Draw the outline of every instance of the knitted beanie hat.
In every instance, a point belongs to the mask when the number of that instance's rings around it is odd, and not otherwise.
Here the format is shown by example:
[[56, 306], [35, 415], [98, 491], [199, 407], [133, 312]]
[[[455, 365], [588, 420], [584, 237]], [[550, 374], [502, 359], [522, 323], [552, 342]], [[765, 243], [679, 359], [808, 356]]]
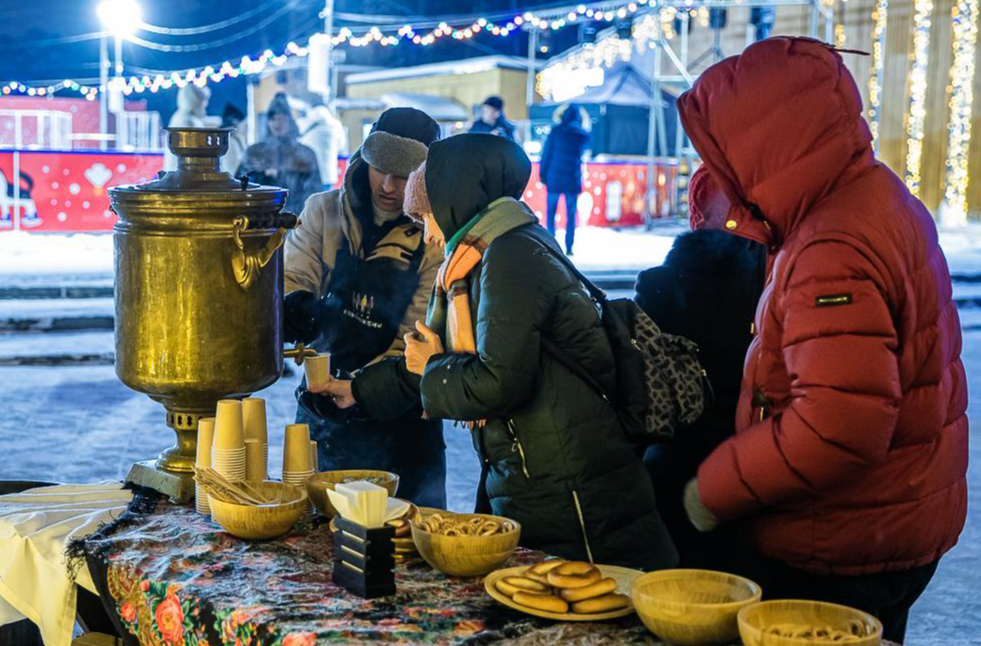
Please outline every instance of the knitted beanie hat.
[[406, 183], [404, 194], [404, 211], [411, 219], [421, 222], [423, 214], [432, 213], [432, 208], [429, 201], [426, 188], [425, 175], [426, 164], [424, 161], [417, 169], [410, 174]]

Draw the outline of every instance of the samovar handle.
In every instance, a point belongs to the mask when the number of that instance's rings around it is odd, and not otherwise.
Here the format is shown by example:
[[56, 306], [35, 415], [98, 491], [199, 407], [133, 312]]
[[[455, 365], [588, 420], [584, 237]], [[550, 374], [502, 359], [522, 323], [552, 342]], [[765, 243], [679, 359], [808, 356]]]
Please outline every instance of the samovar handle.
[[237, 250], [232, 259], [232, 267], [236, 281], [243, 289], [248, 290], [258, 280], [262, 268], [266, 266], [285, 241], [288, 230], [295, 227], [298, 223], [297, 217], [291, 213], [282, 213], [277, 215], [276, 220], [278, 227], [261, 250], [253, 253], [246, 252], [241, 233], [249, 228], [249, 219], [245, 216], [238, 216], [233, 221], [233, 237]]

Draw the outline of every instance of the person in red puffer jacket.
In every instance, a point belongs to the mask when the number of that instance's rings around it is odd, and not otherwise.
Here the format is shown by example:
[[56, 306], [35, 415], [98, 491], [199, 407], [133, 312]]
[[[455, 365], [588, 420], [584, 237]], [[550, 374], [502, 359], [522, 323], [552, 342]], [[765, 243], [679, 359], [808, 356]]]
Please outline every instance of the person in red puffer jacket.
[[757, 579], [767, 596], [821, 599], [856, 606], [879, 616], [887, 639], [902, 642], [909, 608], [929, 582], [941, 557], [955, 545], [965, 522], [968, 448], [967, 383], [961, 359], [961, 332], [948, 269], [931, 215], [893, 172], [875, 159], [857, 85], [837, 52], [816, 40], [774, 37], [708, 69], [677, 103], [684, 126], [713, 180], [729, 201], [726, 229], [769, 246], [768, 282], [757, 311], [755, 334], [746, 363], [734, 437], [723, 443], [704, 461], [684, 494], [689, 517], [699, 529], [709, 530], [721, 523], [735, 523], [752, 548], [746, 572]]

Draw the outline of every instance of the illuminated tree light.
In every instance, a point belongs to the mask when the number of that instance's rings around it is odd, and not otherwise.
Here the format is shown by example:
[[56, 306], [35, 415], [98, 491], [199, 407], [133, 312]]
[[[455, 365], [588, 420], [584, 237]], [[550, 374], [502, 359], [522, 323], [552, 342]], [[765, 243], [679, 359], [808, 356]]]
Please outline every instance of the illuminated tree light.
[[907, 147], [905, 183], [914, 197], [919, 195], [921, 175], [921, 165], [926, 114], [926, 96], [928, 85], [929, 44], [933, 4], [932, 0], [915, 0], [914, 9], [913, 63], [909, 75], [909, 91], [910, 97], [907, 118]]
[[966, 224], [968, 207], [967, 194], [970, 179], [968, 171], [971, 134], [971, 120], [973, 97], [973, 85], [975, 73], [975, 55], [978, 32], [979, 0], [958, 0], [952, 11], [953, 57], [950, 69], [950, 119], [948, 125], [948, 141], [945, 184], [945, 199], [949, 210], [945, 215], [946, 224]]

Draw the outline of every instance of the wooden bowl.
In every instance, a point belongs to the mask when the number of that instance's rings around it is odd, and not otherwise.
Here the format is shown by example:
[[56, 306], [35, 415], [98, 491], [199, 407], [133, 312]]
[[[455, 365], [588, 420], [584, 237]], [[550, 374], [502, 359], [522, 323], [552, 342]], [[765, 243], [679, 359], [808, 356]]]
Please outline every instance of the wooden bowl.
[[317, 473], [306, 480], [306, 489], [310, 499], [318, 510], [328, 518], [332, 518], [338, 513], [329, 500], [326, 489], [332, 489], [338, 484], [346, 481], [367, 480], [384, 487], [388, 492], [389, 497], [394, 497], [397, 491], [399, 483], [399, 476], [393, 473], [377, 470], [338, 470]]
[[[875, 617], [856, 609], [845, 606], [821, 602], [800, 600], [775, 600], [756, 604], [742, 609], [738, 614], [739, 632], [745, 646], [822, 646], [828, 644], [846, 644], [850, 646], [878, 646], [882, 639], [882, 625]], [[786, 637], [768, 632], [782, 626], [796, 625], [818, 628], [830, 628], [843, 631], [854, 636], [855, 640], [837, 641], [821, 637]]]
[[680, 646], [703, 646], [731, 643], [739, 636], [738, 614], [741, 609], [760, 600], [762, 591], [758, 585], [747, 579], [726, 573], [703, 570], [674, 569], [648, 573], [635, 580], [631, 589], [631, 596], [638, 614], [647, 628], [664, 640]]
[[420, 519], [427, 516], [418, 517], [412, 524], [412, 535], [413, 541], [420, 555], [432, 567], [450, 576], [469, 577], [486, 575], [501, 566], [510, 558], [518, 544], [521, 529], [520, 524], [515, 521], [497, 516], [478, 514], [454, 514], [442, 512], [455, 519], [466, 520], [476, 517], [502, 522], [511, 522], [515, 528], [509, 532], [487, 536], [448, 536], [429, 532], [420, 525]]
[[299, 488], [279, 482], [267, 481], [248, 481], [251, 485], [267, 496], [272, 498], [281, 497], [282, 502], [278, 504], [257, 506], [240, 504], [209, 495], [209, 502], [212, 518], [228, 533], [239, 538], [251, 540], [265, 540], [280, 536], [288, 532], [309, 508], [307, 493]]

